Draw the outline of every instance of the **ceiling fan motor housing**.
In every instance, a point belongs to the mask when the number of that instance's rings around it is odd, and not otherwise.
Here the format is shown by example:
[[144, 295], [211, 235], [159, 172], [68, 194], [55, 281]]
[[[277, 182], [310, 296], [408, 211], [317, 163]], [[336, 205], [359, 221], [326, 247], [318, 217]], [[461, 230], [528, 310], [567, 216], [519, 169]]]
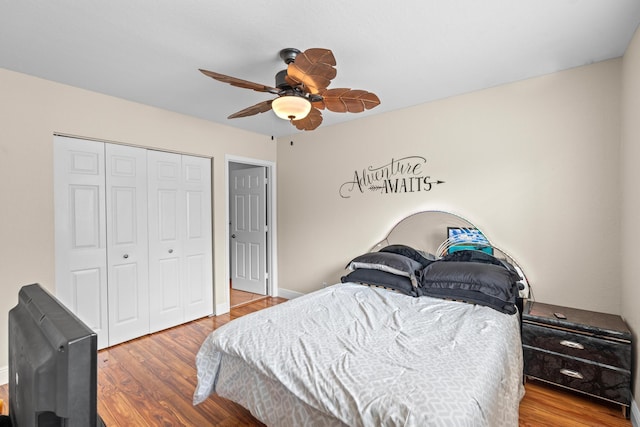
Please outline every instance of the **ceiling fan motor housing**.
[[279, 55], [280, 57], [287, 65], [295, 61], [295, 59], [300, 52], [301, 54], [301, 51], [297, 49], [293, 48], [285, 48], [280, 51]]
[[283, 90], [290, 89], [291, 89], [291, 86], [287, 83], [285, 79], [287, 75], [287, 70], [285, 69], [278, 72], [275, 77], [275, 83], [276, 87]]
[[[279, 55], [282, 60], [288, 65], [294, 62], [297, 56], [301, 51], [297, 49], [293, 48], [285, 48], [280, 51]], [[291, 84], [287, 83], [285, 79], [287, 75], [287, 68], [278, 72], [275, 77], [275, 81], [276, 87], [282, 90], [288, 90], [292, 89]]]

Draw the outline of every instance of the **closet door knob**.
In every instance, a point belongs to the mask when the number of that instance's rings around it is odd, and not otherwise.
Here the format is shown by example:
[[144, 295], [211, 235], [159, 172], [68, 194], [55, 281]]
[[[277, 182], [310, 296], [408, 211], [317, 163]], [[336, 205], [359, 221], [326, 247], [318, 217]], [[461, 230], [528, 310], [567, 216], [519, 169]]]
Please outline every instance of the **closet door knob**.
[[124, 254], [123, 257], [125, 259], [126, 259], [130, 256], [128, 254]]
[[168, 252], [168, 253], [172, 254], [170, 253], [173, 253], [173, 249], [169, 249]]

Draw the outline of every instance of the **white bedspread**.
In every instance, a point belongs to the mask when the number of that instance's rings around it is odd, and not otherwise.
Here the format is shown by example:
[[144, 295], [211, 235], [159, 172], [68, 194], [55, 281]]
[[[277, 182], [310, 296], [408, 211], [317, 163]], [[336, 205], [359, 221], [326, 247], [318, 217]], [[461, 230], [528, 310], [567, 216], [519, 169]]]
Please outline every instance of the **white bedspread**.
[[242, 360], [270, 381], [276, 381], [308, 406], [352, 426], [517, 426], [519, 402], [524, 393], [522, 382], [522, 353], [517, 315], [507, 315], [486, 307], [425, 297], [415, 298], [385, 290], [348, 283], [333, 286], [235, 320], [214, 331], [204, 342], [197, 356], [198, 385], [194, 395], [194, 404], [200, 403], [216, 390], [216, 382], [223, 354], [231, 360]]

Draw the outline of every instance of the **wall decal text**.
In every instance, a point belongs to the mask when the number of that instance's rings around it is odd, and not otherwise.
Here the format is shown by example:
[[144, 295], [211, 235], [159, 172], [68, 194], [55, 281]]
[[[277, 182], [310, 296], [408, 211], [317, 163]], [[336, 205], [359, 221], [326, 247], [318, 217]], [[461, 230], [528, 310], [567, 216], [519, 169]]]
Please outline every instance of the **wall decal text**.
[[377, 167], [369, 166], [360, 171], [355, 169], [352, 180], [345, 182], [340, 186], [339, 193], [342, 198], [350, 198], [352, 194], [357, 193], [363, 194], [365, 191], [378, 192], [381, 194], [425, 192], [431, 190], [434, 184], [441, 184], [445, 181], [437, 180], [432, 180], [430, 176], [426, 175], [425, 166], [427, 159], [420, 156], [408, 156], [403, 158], [397, 159], [392, 158], [390, 162]]

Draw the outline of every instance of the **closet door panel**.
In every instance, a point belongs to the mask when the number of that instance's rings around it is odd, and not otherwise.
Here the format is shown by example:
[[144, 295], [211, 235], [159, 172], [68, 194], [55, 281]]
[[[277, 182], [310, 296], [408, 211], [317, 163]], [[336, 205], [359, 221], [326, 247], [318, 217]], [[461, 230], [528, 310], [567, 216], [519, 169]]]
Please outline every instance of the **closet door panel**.
[[103, 309], [100, 294], [101, 288], [106, 286], [101, 276], [102, 270], [99, 268], [91, 268], [93, 269], [77, 270], [71, 272], [72, 284], [72, 304], [67, 306], [93, 330], [100, 329], [103, 321], [102, 319]]
[[162, 189], [157, 191], [158, 204], [158, 208], [157, 212], [158, 216], [158, 236], [159, 240], [170, 245], [175, 245], [178, 240], [178, 223], [179, 219], [178, 216], [180, 212], [178, 206], [178, 199], [179, 197], [177, 189]]
[[173, 317], [172, 313], [179, 311], [181, 311], [180, 272], [180, 261], [175, 257], [171, 258], [166, 258], [159, 261], [160, 270], [161, 274], [159, 286], [159, 290], [161, 297], [159, 309], [159, 315]]
[[183, 264], [183, 243], [181, 238], [185, 233], [185, 212], [181, 179], [181, 155], [155, 151], [147, 151], [148, 173], [149, 246], [150, 312], [150, 329], [152, 333], [184, 322], [184, 300], [182, 288]]
[[184, 279], [185, 322], [213, 314], [212, 246], [211, 203], [211, 159], [189, 156], [182, 156], [183, 176], [183, 184], [185, 196], [186, 226], [184, 241]]
[[[205, 270], [205, 261], [202, 255], [195, 255], [186, 257], [186, 269], [187, 301], [187, 305], [192, 306], [200, 303], [204, 301], [206, 297], [205, 286], [205, 277], [202, 276]], [[206, 313], [203, 315], [212, 314], [210, 313]]]
[[69, 192], [70, 202], [69, 217], [71, 224], [71, 246], [73, 250], [86, 249], [100, 250], [102, 231], [101, 216], [102, 203], [100, 203], [100, 199], [103, 189], [98, 185], [69, 185]]
[[54, 136], [54, 152], [55, 254], [56, 286], [55, 293], [58, 299], [98, 334], [98, 347], [102, 348], [108, 345], [107, 279], [106, 248], [104, 143]]
[[115, 303], [115, 310], [112, 310], [113, 316], [110, 312], [110, 320], [117, 324], [123, 324], [133, 322], [140, 319], [140, 313], [139, 306], [141, 303], [138, 293], [139, 289], [138, 276], [139, 272], [135, 264], [124, 264], [113, 268], [113, 274], [110, 281], [110, 287], [109, 292], [114, 293], [113, 300]]
[[148, 241], [147, 218], [147, 173], [146, 150], [141, 148], [110, 144], [105, 144], [106, 162], [107, 247], [109, 319], [109, 345], [114, 345], [149, 333]]

